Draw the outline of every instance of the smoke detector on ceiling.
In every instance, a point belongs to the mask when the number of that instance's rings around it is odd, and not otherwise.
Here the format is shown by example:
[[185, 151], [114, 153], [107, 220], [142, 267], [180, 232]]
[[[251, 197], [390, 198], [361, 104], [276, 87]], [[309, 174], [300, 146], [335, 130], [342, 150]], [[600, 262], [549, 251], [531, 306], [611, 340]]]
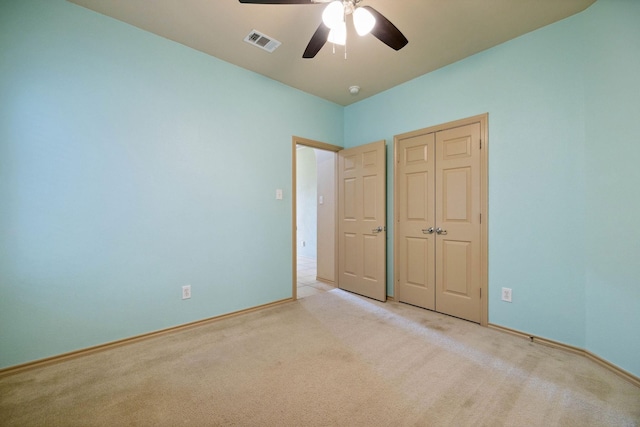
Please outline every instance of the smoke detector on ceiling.
[[267, 51], [267, 52], [271, 53], [282, 44], [278, 41], [254, 29], [244, 38], [244, 41], [255, 46]]

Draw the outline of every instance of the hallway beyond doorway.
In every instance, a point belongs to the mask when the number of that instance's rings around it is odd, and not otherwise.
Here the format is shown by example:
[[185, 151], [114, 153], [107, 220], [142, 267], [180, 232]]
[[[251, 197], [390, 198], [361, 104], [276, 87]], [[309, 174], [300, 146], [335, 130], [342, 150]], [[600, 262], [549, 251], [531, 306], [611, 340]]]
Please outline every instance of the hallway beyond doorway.
[[317, 260], [313, 258], [302, 256], [297, 256], [297, 298], [299, 299], [327, 291], [333, 289], [334, 287], [325, 283], [321, 282], [317, 280]]

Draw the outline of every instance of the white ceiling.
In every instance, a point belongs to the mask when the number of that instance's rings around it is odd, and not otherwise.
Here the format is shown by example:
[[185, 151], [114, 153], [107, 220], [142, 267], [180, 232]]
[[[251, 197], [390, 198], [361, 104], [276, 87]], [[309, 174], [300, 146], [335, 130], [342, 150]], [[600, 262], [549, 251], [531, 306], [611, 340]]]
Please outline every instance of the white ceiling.
[[[324, 4], [300, 5], [270, 5], [242, 4], [234, 0], [69, 0], [75, 3], [260, 74], [341, 105], [348, 105], [521, 35], [580, 12], [596, 0], [364, 0], [363, 4], [373, 7], [396, 25], [410, 42], [401, 51], [394, 51], [371, 35], [359, 38], [348, 21], [347, 59], [344, 58], [344, 48], [337, 45], [335, 55], [331, 44], [327, 43], [314, 59], [303, 59], [302, 55], [311, 37], [320, 24]], [[242, 41], [253, 28], [283, 43], [272, 54]], [[361, 86], [360, 94], [353, 96], [347, 89], [353, 85]]]

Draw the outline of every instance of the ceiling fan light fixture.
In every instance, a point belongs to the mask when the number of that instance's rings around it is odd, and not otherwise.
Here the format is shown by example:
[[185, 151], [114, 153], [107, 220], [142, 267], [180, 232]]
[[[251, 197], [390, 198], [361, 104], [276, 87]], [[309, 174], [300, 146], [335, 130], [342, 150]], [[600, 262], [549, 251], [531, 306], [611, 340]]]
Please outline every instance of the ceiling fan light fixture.
[[360, 7], [353, 12], [353, 20], [355, 28], [358, 34], [362, 36], [366, 35], [370, 33], [374, 27], [376, 23], [376, 19], [370, 11], [364, 8]]
[[344, 22], [344, 7], [342, 2], [337, 0], [331, 2], [324, 10], [322, 16], [323, 21], [326, 26], [331, 29], [335, 28]]
[[343, 21], [338, 25], [330, 30], [328, 37], [328, 42], [339, 45], [346, 45], [346, 39], [347, 35], [346, 28], [346, 23]]

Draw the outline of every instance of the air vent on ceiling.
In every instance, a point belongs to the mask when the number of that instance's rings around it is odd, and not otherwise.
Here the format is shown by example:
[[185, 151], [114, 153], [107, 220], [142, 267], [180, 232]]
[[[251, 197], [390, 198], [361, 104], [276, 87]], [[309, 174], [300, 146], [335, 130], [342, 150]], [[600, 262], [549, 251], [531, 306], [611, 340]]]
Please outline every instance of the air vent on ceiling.
[[253, 30], [245, 37], [244, 41], [271, 53], [282, 44], [278, 41], [255, 30]]

